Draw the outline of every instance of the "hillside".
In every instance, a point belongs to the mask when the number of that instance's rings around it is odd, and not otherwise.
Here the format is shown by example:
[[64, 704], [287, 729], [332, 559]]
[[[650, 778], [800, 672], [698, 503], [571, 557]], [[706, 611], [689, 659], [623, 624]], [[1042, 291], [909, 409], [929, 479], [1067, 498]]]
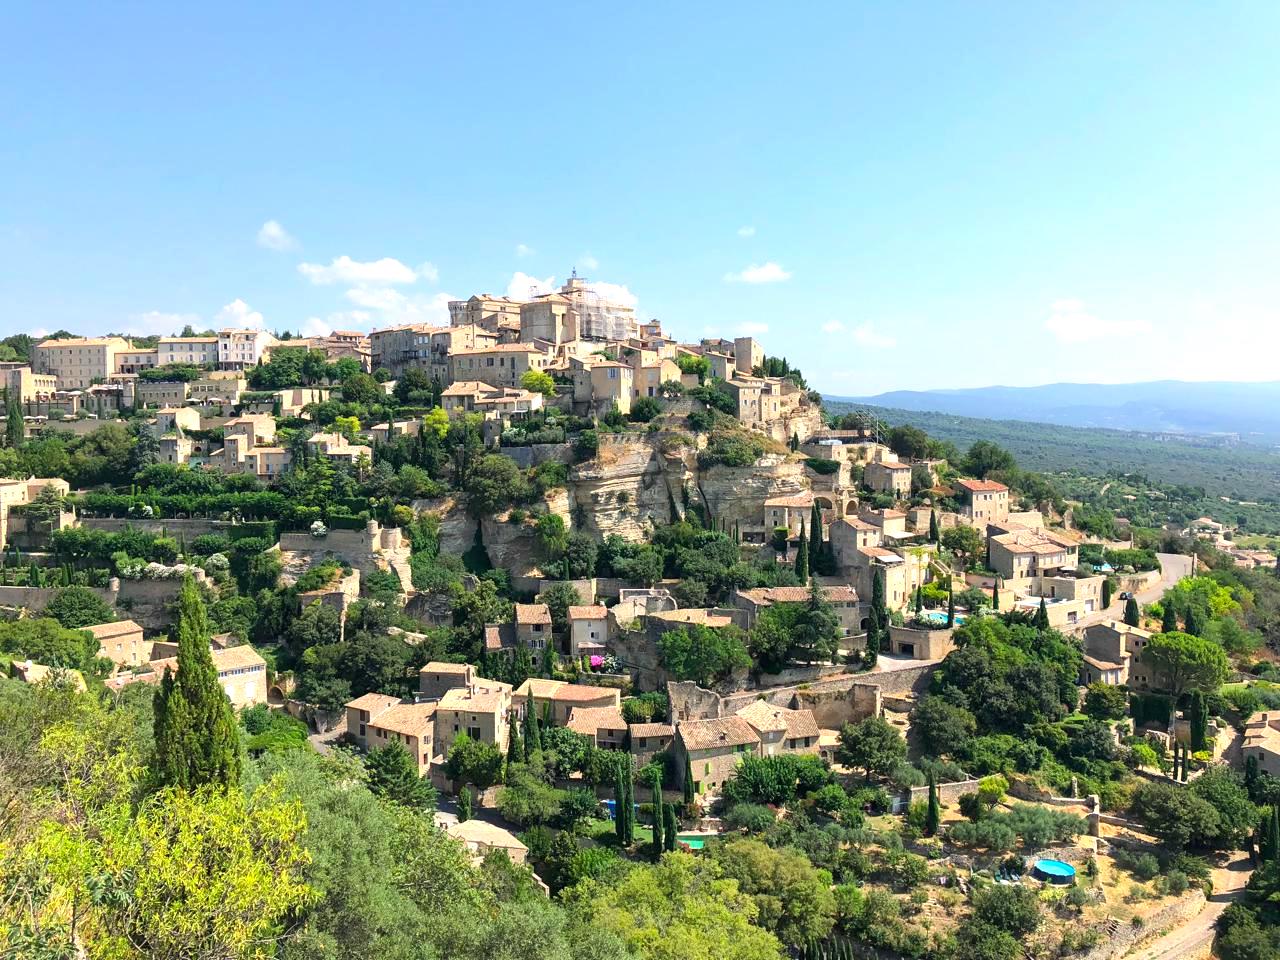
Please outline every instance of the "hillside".
[[1259, 443], [1280, 443], [1280, 381], [1255, 383], [1158, 381], [1145, 383], [1107, 384], [1060, 383], [1031, 387], [997, 386], [951, 390], [895, 391], [865, 398], [832, 398], [910, 411], [936, 411], [970, 417], [988, 417], [997, 413], [1004, 419], [1079, 427], [1093, 427], [1150, 432], [1201, 434], [1239, 433], [1242, 438]]
[[1121, 430], [1078, 428], [1052, 424], [976, 418], [858, 404], [827, 398], [824, 405], [835, 415], [864, 409], [890, 424], [911, 424], [962, 449], [977, 440], [989, 440], [1011, 451], [1021, 468], [1049, 473], [1067, 473], [1100, 477], [1113, 472], [1137, 473], [1163, 483], [1203, 489], [1203, 496], [1192, 499], [1201, 512], [1234, 522], [1240, 514], [1251, 515], [1253, 529], [1276, 530], [1280, 524], [1280, 451], [1245, 443], [1227, 447], [1209, 447], [1173, 440], [1161, 440]]

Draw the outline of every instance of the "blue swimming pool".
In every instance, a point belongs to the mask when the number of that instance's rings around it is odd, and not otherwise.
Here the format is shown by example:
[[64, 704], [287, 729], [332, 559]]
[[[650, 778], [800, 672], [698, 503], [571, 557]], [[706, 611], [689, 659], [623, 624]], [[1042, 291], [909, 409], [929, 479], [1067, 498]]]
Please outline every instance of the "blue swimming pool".
[[1074, 881], [1076, 870], [1071, 864], [1052, 859], [1038, 859], [1034, 865], [1034, 869], [1039, 878], [1051, 883], [1062, 884], [1068, 884]]
[[[920, 615], [932, 622], [940, 626], [945, 626], [947, 621], [947, 615], [945, 612], [933, 611], [922, 611]], [[958, 613], [955, 616], [955, 624], [959, 625], [964, 623], [967, 615]]]

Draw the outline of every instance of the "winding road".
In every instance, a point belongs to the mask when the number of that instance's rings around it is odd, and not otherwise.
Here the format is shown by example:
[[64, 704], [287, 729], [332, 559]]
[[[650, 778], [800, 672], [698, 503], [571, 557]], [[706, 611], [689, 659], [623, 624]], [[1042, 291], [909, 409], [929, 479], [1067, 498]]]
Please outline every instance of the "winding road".
[[[1162, 554], [1156, 554], [1161, 566], [1161, 578], [1152, 586], [1135, 594], [1140, 607], [1159, 601], [1165, 591], [1182, 579], [1193, 574], [1195, 561], [1194, 557], [1178, 554]], [[1080, 632], [1087, 626], [1111, 619], [1118, 619], [1123, 616], [1124, 601], [1117, 600], [1108, 608], [1096, 611], [1084, 617], [1075, 624], [1073, 632]]]
[[1214, 938], [1216, 922], [1228, 905], [1240, 896], [1250, 877], [1252, 868], [1248, 855], [1237, 851], [1231, 860], [1222, 867], [1212, 871], [1214, 892], [1200, 913], [1185, 923], [1172, 929], [1159, 938], [1140, 947], [1137, 952], [1128, 954], [1125, 960], [1179, 960], [1199, 954], [1206, 956]]

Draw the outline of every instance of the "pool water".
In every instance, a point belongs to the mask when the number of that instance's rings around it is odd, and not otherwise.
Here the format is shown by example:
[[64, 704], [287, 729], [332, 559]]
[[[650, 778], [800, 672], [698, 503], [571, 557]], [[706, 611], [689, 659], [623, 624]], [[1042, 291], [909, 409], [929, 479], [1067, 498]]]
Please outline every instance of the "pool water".
[[[945, 612], [931, 611], [922, 611], [921, 615], [932, 622], [945, 627], [947, 620], [947, 616]], [[964, 624], [966, 617], [964, 614], [956, 614], [954, 619], [956, 625]]]
[[706, 837], [702, 836], [689, 836], [677, 834], [677, 840], [681, 843], [686, 844], [691, 850], [699, 850], [705, 848]]
[[1075, 879], [1076, 868], [1070, 864], [1061, 861], [1050, 859], [1041, 859], [1036, 861], [1034, 868], [1037, 874], [1051, 883], [1068, 883]]

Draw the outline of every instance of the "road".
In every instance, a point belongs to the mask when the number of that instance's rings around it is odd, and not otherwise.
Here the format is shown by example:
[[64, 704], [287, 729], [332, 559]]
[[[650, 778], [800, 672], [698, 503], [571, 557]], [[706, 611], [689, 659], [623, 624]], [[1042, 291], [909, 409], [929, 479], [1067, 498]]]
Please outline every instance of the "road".
[[[1191, 576], [1193, 572], [1194, 558], [1190, 556], [1162, 553], [1157, 555], [1161, 568], [1161, 578], [1152, 586], [1135, 594], [1140, 607], [1159, 601], [1166, 590], [1185, 577]], [[1075, 626], [1076, 633], [1089, 625], [1110, 619], [1118, 619], [1122, 618], [1125, 602], [1117, 599], [1110, 608], [1097, 611], [1081, 619]]]
[[1238, 897], [1248, 882], [1252, 869], [1248, 856], [1236, 851], [1232, 860], [1223, 867], [1212, 871], [1214, 892], [1201, 912], [1186, 923], [1179, 926], [1127, 956], [1126, 960], [1180, 960], [1207, 951], [1213, 940], [1216, 922], [1226, 907]]

